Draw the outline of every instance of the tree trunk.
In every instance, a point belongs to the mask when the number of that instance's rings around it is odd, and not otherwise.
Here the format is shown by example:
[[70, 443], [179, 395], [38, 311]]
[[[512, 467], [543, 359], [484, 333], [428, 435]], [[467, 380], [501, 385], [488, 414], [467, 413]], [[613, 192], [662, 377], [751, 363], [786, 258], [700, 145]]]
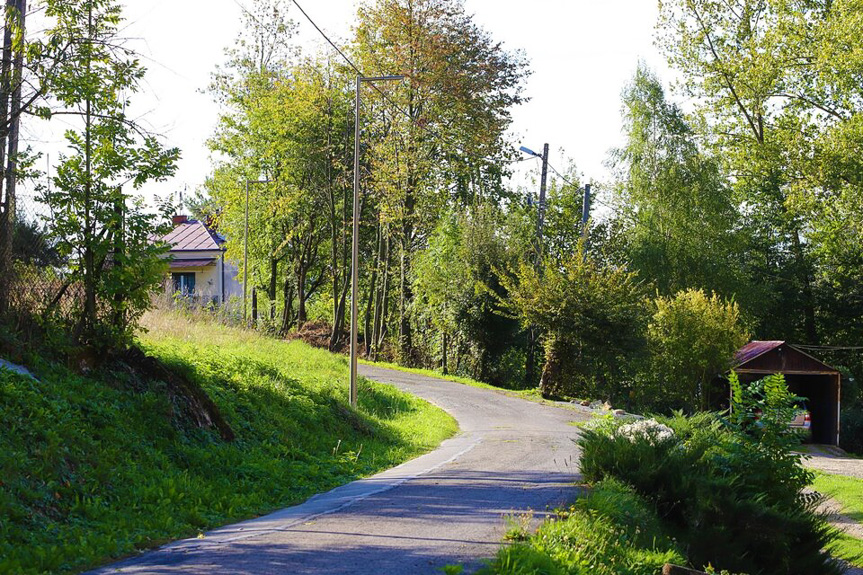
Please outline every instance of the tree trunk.
[[306, 300], [307, 296], [306, 289], [307, 269], [301, 261], [297, 276], [297, 297], [298, 301], [297, 318], [297, 322], [298, 328], [301, 328], [307, 320], [306, 307]]
[[[95, 239], [93, 216], [91, 211], [92, 203], [92, 186], [93, 182], [92, 165], [92, 98], [87, 97], [85, 108], [85, 171], [84, 194], [85, 211], [83, 241], [84, 252], [83, 256], [84, 270], [83, 277], [85, 298], [83, 315], [76, 334], [76, 339], [80, 339], [81, 335], [91, 330], [96, 323], [96, 294], [97, 284], [96, 280], [95, 257], [93, 246]], [[92, 16], [92, 5], [88, 5], [88, 42], [92, 42], [93, 31]], [[88, 57], [86, 64], [86, 74], [88, 78], [91, 71], [91, 58]]]
[[276, 297], [278, 266], [278, 260], [272, 256], [270, 259], [270, 276], [268, 290], [267, 294], [269, 307], [269, 318], [271, 322], [275, 320]]
[[293, 315], [293, 304], [294, 294], [290, 274], [286, 274], [283, 290], [283, 306], [282, 323], [280, 331], [281, 335], [286, 335], [293, 325], [294, 320]]
[[562, 375], [562, 363], [563, 355], [559, 341], [555, 338], [550, 338], [547, 345], [546, 354], [546, 360], [540, 381], [539, 389], [543, 398], [552, 398], [560, 395], [563, 388]]
[[[116, 191], [116, 197], [114, 203], [113, 239], [114, 241], [113, 251], [114, 251], [112, 264], [116, 269], [120, 269], [124, 265], [125, 247], [124, 226], [125, 208], [122, 190], [118, 188]], [[124, 307], [125, 303], [125, 298], [122, 290], [118, 290], [114, 297], [114, 327], [118, 334], [124, 332], [126, 327], [125, 322], [126, 315]]]
[[390, 235], [385, 233], [385, 238], [381, 260], [382, 265], [381, 276], [381, 287], [378, 291], [374, 324], [374, 352], [372, 360], [376, 360], [380, 349], [383, 344], [385, 336], [386, 313], [388, 304], [389, 280], [389, 267]]
[[445, 330], [442, 334], [442, 343], [441, 347], [442, 355], [442, 372], [444, 375], [448, 374], [447, 355], [447, 334]]
[[252, 301], [251, 305], [252, 321], [252, 326], [256, 328], [257, 327], [258, 313], [258, 305], [257, 290], [257, 286], [253, 286], [252, 291]]
[[[13, 15], [19, 0], [7, 0], [5, 6], [6, 18], [4, 22], [4, 31], [2, 57], [0, 64], [0, 170], [4, 170], [8, 131], [7, 126], [9, 119], [9, 103], [13, 87], [11, 75], [13, 55], [12, 50]], [[0, 312], [5, 312], [9, 304], [9, 293], [11, 288], [12, 248], [14, 230], [15, 212], [14, 194], [7, 193], [3, 194], [6, 177], [0, 177], [0, 198], [4, 198], [0, 206]]]
[[409, 242], [403, 241], [401, 253], [401, 259], [399, 285], [400, 289], [399, 308], [399, 351], [400, 359], [407, 365], [412, 365], [413, 361], [413, 356], [412, 335], [409, 315], [408, 310], [412, 296], [412, 291], [409, 280], [410, 255], [408, 254]]
[[365, 354], [366, 358], [370, 357], [372, 346], [373, 348], [374, 336], [372, 325], [372, 311], [375, 307], [375, 303], [377, 298], [377, 279], [382, 249], [383, 235], [383, 227], [380, 221], [378, 225], [377, 244], [377, 252], [375, 260], [372, 267], [372, 273], [369, 284], [369, 291], [364, 320], [364, 332]]

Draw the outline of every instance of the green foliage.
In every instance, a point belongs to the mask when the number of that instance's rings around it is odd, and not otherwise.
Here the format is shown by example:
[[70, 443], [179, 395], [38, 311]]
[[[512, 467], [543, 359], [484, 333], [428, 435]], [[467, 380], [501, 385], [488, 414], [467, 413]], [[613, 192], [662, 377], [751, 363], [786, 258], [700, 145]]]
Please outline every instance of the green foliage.
[[[681, 414], [655, 421], [619, 422], [585, 430], [579, 444], [582, 450], [581, 469], [586, 479], [593, 482], [613, 478], [622, 481], [655, 505], [665, 528], [675, 535], [690, 564], [698, 568], [709, 564], [736, 572], [757, 573], [839, 573], [839, 567], [822, 551], [836, 536], [816, 509], [819, 500], [803, 491], [812, 481], [812, 474], [800, 466], [800, 456], [790, 451], [792, 435], [787, 430], [787, 415], [793, 412], [794, 399], [780, 377], [759, 384], [761, 398], [738, 385], [731, 420], [709, 413], [686, 417]], [[764, 409], [764, 423], [755, 430], [753, 415], [758, 400]]]
[[732, 372], [729, 378], [731, 393], [731, 410], [725, 422], [737, 432], [748, 434], [762, 444], [779, 451], [787, 451], [799, 445], [802, 438], [798, 431], [791, 429], [789, 425], [798, 411], [797, 404], [804, 399], [791, 393], [786, 385], [783, 374], [774, 374], [748, 384], [741, 383], [737, 374]]
[[860, 455], [863, 454], [863, 407], [858, 407], [848, 409], [843, 409], [841, 415], [841, 422], [840, 445], [846, 451]]
[[414, 299], [412, 315], [417, 326], [416, 344], [434, 358], [440, 358], [440, 365], [448, 371], [464, 374], [496, 385], [511, 387], [520, 386], [522, 362], [513, 369], [502, 361], [507, 352], [513, 349], [518, 329], [518, 322], [500, 313], [500, 300], [506, 297], [497, 275], [511, 259], [504, 239], [499, 231], [499, 212], [487, 204], [464, 212], [444, 215], [429, 240], [427, 248], [417, 253], [412, 271]]
[[723, 169], [748, 224], [742, 262], [747, 275], [765, 288], [756, 306], [748, 306], [760, 320], [759, 330], [805, 341], [854, 341], [858, 330], [848, 317], [859, 317], [859, 264], [861, 255], [859, 198], [861, 189], [859, 165], [861, 134], [861, 57], [854, 31], [860, 26], [860, 0], [829, 2], [790, 2], [782, 0], [743, 3], [735, 10], [720, 0], [673, 0], [661, 3], [658, 42], [681, 77], [685, 94], [698, 102], [697, 111], [703, 120], [705, 141], [723, 161]]
[[627, 238], [626, 250], [628, 261], [641, 277], [654, 283], [661, 295], [666, 296], [688, 288], [714, 290], [728, 297], [735, 295], [739, 299], [750, 294], [740, 265], [735, 260], [741, 237], [736, 224], [740, 217], [717, 160], [698, 146], [696, 131], [678, 106], [667, 101], [660, 80], [641, 64], [623, 94], [623, 117], [627, 141], [624, 147], [613, 152], [612, 156], [618, 179], [616, 191], [623, 208], [622, 218]]
[[617, 399], [629, 395], [627, 387], [635, 370], [635, 360], [643, 349], [646, 314], [643, 288], [632, 273], [620, 268], [602, 266], [580, 248], [559, 265], [548, 263], [540, 272], [524, 262], [517, 269], [513, 278], [503, 278], [503, 284], [510, 296], [507, 304], [511, 312], [521, 319], [524, 326], [539, 326], [546, 335], [546, 360], [541, 383], [543, 395], [563, 395]]
[[202, 385], [238, 436], [232, 443], [223, 442], [215, 432], [201, 430], [178, 418], [178, 407], [168, 397], [164, 383], [133, 378], [127, 370], [109, 370], [82, 378], [55, 364], [36, 365], [38, 381], [0, 369], [0, 525], [0, 573], [31, 573], [76, 571], [181, 537], [188, 537], [227, 522], [241, 520], [300, 502], [313, 494], [392, 466], [430, 449], [456, 430], [453, 420], [438, 409], [392, 388], [360, 380], [360, 410], [354, 413], [347, 404], [345, 359], [297, 342], [287, 343], [266, 339], [238, 330], [168, 317], [146, 319], [152, 330], [145, 338], [147, 351]]
[[52, 43], [69, 47], [52, 76], [51, 95], [61, 109], [52, 112], [53, 116], [64, 114], [75, 119], [65, 134], [69, 154], [61, 154], [52, 186], [42, 190], [40, 199], [51, 209], [46, 219], [48, 236], [68, 268], [69, 282], [81, 281], [84, 294], [73, 319], [73, 343], [104, 347], [128, 343], [140, 315], [150, 306], [149, 294], [163, 279], [166, 267], [160, 256], [165, 248], [150, 239], [164, 230], [158, 217], [146, 211], [143, 199], [130, 197], [125, 188], [137, 189], [146, 182], [163, 179], [175, 173], [178, 149], [165, 149], [155, 136], [147, 134], [126, 115], [130, 94], [135, 92], [146, 71], [130, 51], [115, 44], [122, 19], [120, 6], [112, 0], [87, 0], [80, 2], [46, 2], [46, 15], [56, 23], [47, 33]]
[[715, 294], [708, 296], [701, 290], [684, 290], [671, 297], [659, 297], [654, 300], [654, 313], [646, 331], [651, 357], [650, 375], [653, 385], [645, 384], [638, 389], [642, 405], [653, 405], [657, 410], [684, 409], [690, 412], [710, 409], [712, 400], [724, 395], [725, 391], [712, 389], [713, 379], [729, 370], [735, 352], [749, 340], [749, 336], [741, 325], [739, 309], [735, 302], [727, 302]]
[[682, 564], [683, 558], [663, 531], [655, 511], [649, 503], [630, 488], [613, 479], [595, 485], [588, 496], [581, 499], [571, 508], [558, 512], [557, 516], [544, 523], [535, 534], [526, 541], [501, 549], [488, 566], [478, 572], [482, 574], [541, 575], [571, 574], [628, 575], [651, 575], [657, 573], [665, 563]]

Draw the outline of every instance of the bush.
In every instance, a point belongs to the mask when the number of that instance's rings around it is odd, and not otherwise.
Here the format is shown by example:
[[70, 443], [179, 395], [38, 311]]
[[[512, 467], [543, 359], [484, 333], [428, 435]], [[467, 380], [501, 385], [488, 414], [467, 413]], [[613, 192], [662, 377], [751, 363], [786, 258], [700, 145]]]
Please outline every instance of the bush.
[[510, 296], [509, 311], [521, 319], [523, 326], [538, 326], [545, 334], [545, 362], [540, 383], [540, 390], [544, 396], [566, 396], [600, 398], [618, 402], [628, 397], [624, 382], [629, 381], [639, 358], [645, 347], [644, 336], [647, 314], [643, 288], [634, 274], [621, 268], [607, 267], [584, 253], [582, 246], [563, 262], [546, 262], [541, 274], [532, 266], [523, 263], [512, 278], [501, 278]]
[[611, 478], [594, 486], [589, 496], [581, 499], [570, 509], [558, 512], [558, 516], [543, 524], [529, 540], [502, 549], [487, 568], [481, 570], [480, 574], [497, 574], [652, 575], [656, 574], [666, 562], [681, 563], [685, 560], [662, 531], [660, 522], [653, 507], [632, 489]]
[[[587, 480], [597, 482], [614, 478], [628, 485], [654, 505], [669, 533], [675, 534], [691, 566], [700, 567], [710, 564], [722, 569], [753, 574], [841, 573], [834, 561], [821, 551], [836, 537], [816, 509], [818, 499], [804, 494], [803, 489], [812, 482], [812, 475], [800, 465], [800, 457], [789, 450], [795, 437], [782, 422], [783, 413], [794, 401], [783, 380], [774, 378], [760, 385], [764, 404], [775, 408], [773, 415], [766, 409], [764, 425], [753, 425], [750, 408], [742, 404], [735, 405], [734, 417], [724, 418], [717, 414], [704, 413], [685, 418], [682, 414], [640, 422], [606, 422], [585, 430], [579, 442], [582, 449], [581, 470]], [[751, 400], [750, 394], [736, 393], [735, 400]]]
[[735, 351], [747, 342], [749, 337], [741, 325], [737, 303], [724, 301], [718, 295], [707, 296], [702, 290], [685, 290], [669, 298], [660, 297], [654, 300], [655, 311], [648, 327], [648, 345], [651, 356], [651, 378], [655, 383], [642, 388], [643, 403], [647, 403], [660, 396], [664, 406], [693, 412], [710, 409], [711, 383], [715, 376], [729, 369]]
[[863, 454], [863, 407], [856, 407], [849, 409], [843, 409], [841, 416], [841, 423], [840, 446], [847, 451], [856, 454]]

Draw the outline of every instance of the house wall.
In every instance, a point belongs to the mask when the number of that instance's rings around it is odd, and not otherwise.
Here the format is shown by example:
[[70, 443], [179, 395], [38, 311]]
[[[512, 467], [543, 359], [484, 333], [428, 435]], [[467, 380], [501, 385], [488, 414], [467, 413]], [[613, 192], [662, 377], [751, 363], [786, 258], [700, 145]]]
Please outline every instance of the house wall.
[[[195, 273], [195, 299], [203, 304], [209, 302], [220, 303], [222, 298], [222, 289], [225, 288], [225, 297], [229, 298], [235, 289], [233, 285], [237, 283], [236, 276], [236, 268], [225, 262], [224, 281], [222, 271], [222, 251], [218, 250], [182, 251], [169, 252], [174, 261], [174, 266], [169, 273]], [[177, 265], [184, 260], [199, 260], [213, 258], [216, 263], [205, 267], [184, 268]], [[242, 287], [239, 291], [242, 295]]]
[[226, 301], [233, 297], [242, 297], [243, 291], [242, 284], [240, 280], [238, 266], [228, 260], [224, 260], [224, 296]]

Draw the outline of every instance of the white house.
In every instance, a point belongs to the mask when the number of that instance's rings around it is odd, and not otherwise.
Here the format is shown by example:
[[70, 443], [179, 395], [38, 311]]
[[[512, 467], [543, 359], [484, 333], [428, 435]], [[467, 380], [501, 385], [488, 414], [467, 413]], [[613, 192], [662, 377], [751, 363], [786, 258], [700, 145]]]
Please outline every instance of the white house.
[[242, 295], [242, 285], [237, 281], [238, 268], [224, 259], [226, 240], [203, 223], [181, 215], [173, 217], [174, 229], [161, 239], [171, 246], [168, 256], [172, 283], [174, 293], [180, 293], [202, 304], [211, 302], [218, 305], [228, 300], [233, 295]]

